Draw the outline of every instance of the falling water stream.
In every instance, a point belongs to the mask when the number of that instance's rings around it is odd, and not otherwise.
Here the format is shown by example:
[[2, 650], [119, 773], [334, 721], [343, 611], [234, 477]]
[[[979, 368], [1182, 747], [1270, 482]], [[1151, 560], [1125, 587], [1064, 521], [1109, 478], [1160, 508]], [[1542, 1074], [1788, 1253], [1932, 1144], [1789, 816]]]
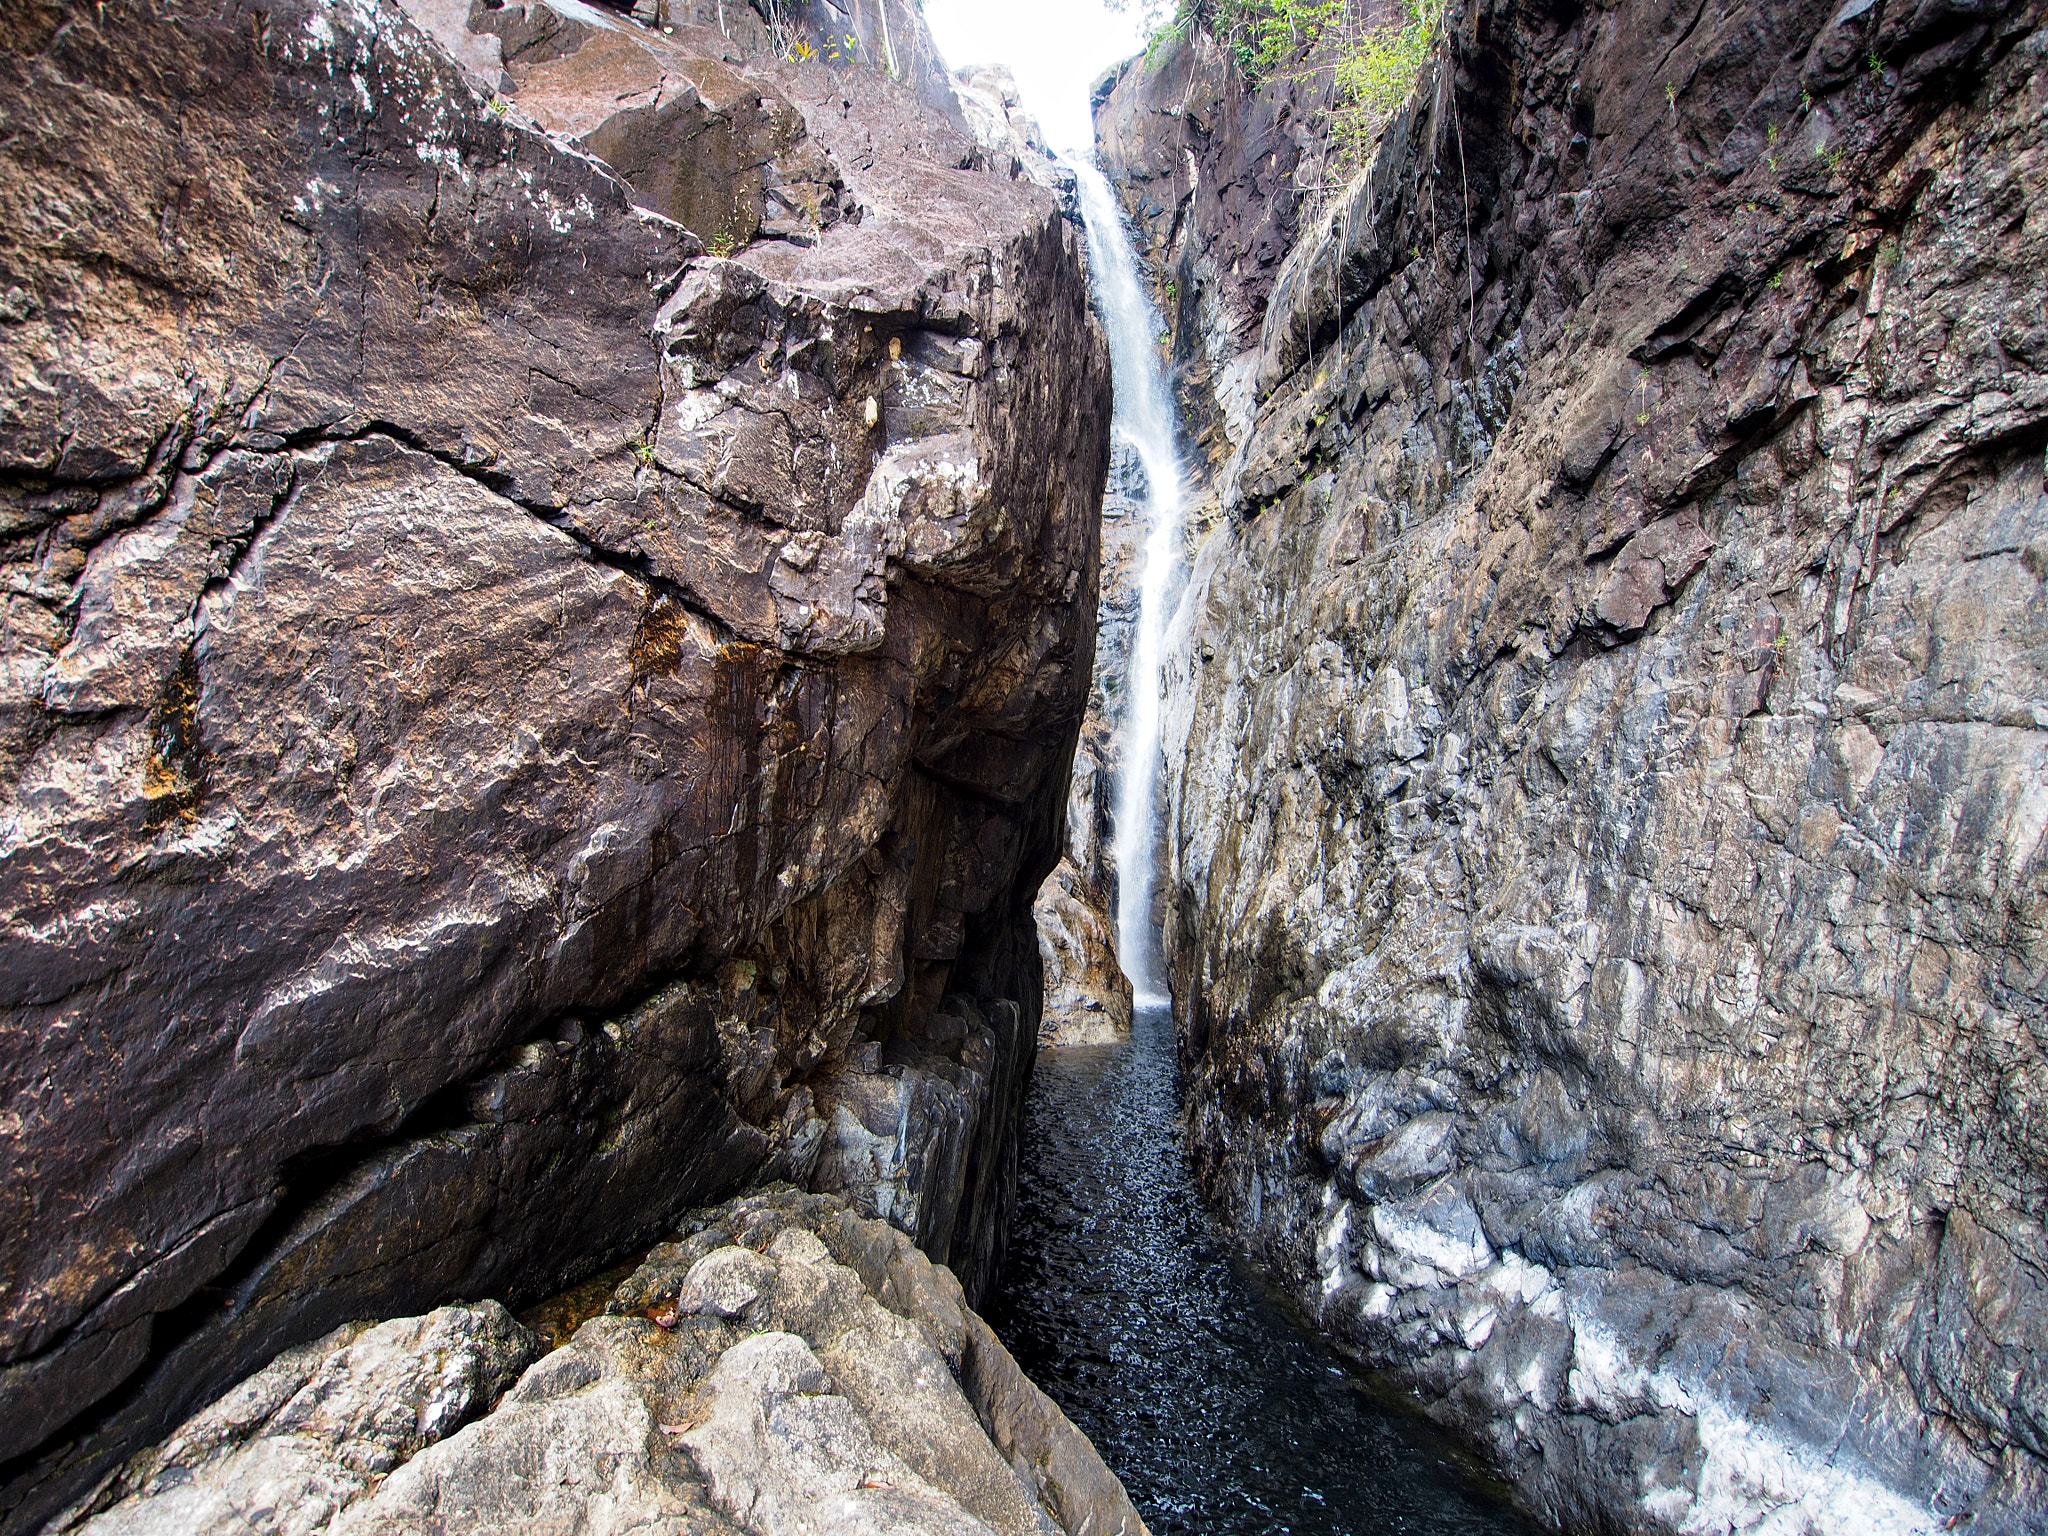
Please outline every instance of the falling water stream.
[[1094, 281], [1110, 334], [1116, 381], [1117, 432], [1136, 450], [1148, 482], [1149, 515], [1116, 816], [1120, 954], [1140, 998], [1132, 1040], [1122, 1045], [1051, 1050], [1038, 1060], [1022, 1138], [1019, 1204], [1002, 1285], [989, 1316], [1022, 1365], [1094, 1441], [1158, 1536], [1528, 1536], [1506, 1499], [1409, 1407], [1382, 1394], [1299, 1327], [1238, 1260], [1204, 1208], [1185, 1159], [1173, 1019], [1157, 978], [1151, 908], [1162, 630], [1180, 523], [1182, 484], [1154, 317], [1109, 187], [1093, 166], [1077, 165]]
[[1091, 273], [1110, 342], [1115, 388], [1114, 432], [1136, 452], [1145, 476], [1145, 536], [1140, 565], [1140, 601], [1126, 687], [1128, 703], [1121, 750], [1121, 773], [1114, 817], [1114, 858], [1118, 876], [1117, 941], [1121, 962], [1141, 1005], [1161, 1003], [1165, 997], [1154, 968], [1152, 863], [1156, 830], [1154, 799], [1159, 750], [1162, 643], [1181, 522], [1184, 473], [1178, 453], [1171, 396], [1163, 375], [1157, 342], [1161, 327], [1141, 283], [1136, 257], [1107, 180], [1091, 162], [1073, 164], [1088, 238]]

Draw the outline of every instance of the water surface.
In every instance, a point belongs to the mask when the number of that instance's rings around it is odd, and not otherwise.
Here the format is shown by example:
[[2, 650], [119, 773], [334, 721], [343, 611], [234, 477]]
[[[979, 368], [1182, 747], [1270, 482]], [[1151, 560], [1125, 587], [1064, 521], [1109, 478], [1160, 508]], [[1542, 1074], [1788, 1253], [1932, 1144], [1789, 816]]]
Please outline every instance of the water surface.
[[1091, 1439], [1124, 1483], [1155, 1535], [1295, 1536], [1534, 1536], [1534, 1529], [1418, 1415], [1386, 1400], [1304, 1333], [1237, 1263], [1203, 1208], [1184, 1161], [1171, 1018], [1164, 1007], [1140, 1008], [1130, 1045], [1056, 1050], [1038, 1059], [1023, 1135], [1019, 1210], [1002, 1282], [987, 1315], [1021, 1364]]

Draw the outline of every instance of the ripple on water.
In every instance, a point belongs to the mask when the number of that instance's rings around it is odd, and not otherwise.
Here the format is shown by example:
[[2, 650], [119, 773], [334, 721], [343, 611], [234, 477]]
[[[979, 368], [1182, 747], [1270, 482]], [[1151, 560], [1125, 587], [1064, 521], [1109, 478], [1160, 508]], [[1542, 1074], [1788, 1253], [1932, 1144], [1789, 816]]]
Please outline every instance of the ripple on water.
[[1533, 1528], [1419, 1416], [1385, 1404], [1326, 1347], [1305, 1336], [1235, 1261], [1201, 1204], [1183, 1158], [1171, 1018], [1162, 1008], [1141, 1009], [1128, 1046], [1065, 1049], [1040, 1056], [1026, 1114], [1018, 1210], [1001, 1290], [988, 1307], [991, 1320], [1022, 1365], [1092, 1439], [1158, 1536], [1198, 1532], [1205, 1536], [1380, 1536], [1533, 1536]]

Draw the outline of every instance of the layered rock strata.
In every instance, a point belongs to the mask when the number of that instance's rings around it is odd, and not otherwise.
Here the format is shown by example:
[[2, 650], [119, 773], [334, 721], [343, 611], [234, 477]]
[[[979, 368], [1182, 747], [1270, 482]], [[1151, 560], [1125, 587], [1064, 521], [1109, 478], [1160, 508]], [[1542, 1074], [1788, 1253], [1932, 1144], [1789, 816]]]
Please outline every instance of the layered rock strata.
[[348, 1322], [485, 1294], [519, 1305], [652, 1240], [684, 1209], [774, 1173], [835, 1188], [909, 1233], [978, 1295], [998, 1252], [1040, 995], [1030, 898], [1057, 855], [1070, 756], [1090, 674], [1109, 368], [1086, 302], [1079, 237], [1055, 204], [913, 93], [848, 58], [750, 58], [739, 28], [651, 30], [575, 1], [416, 12], [463, 62], [388, 4], [131, 5], [9, 7], [0, 27], [0, 512], [7, 583], [0, 657], [0, 1530], [29, 1530], [123, 1455], [271, 1357]]
[[1171, 951], [1201, 1174], [1231, 1220], [1335, 1337], [1487, 1448], [1539, 1512], [1568, 1530], [2035, 1531], [2048, 1504], [2048, 949], [2043, 805], [2048, 805], [2048, 482], [2048, 75], [2040, 4], [1907, 3], [1511, 5], [1472, 0], [1365, 175], [1287, 257], [1247, 361], [1255, 409], [1217, 482], [1227, 519], [1202, 546], [1179, 623], [1170, 729]]
[[354, 1324], [285, 1354], [122, 1469], [104, 1490], [51, 1527], [92, 1536], [201, 1536], [284, 1531], [355, 1536], [510, 1531], [586, 1536], [658, 1529], [771, 1536], [802, 1531], [949, 1536], [1144, 1536], [1144, 1523], [1089, 1443], [1029, 1381], [964, 1298], [957, 1281], [890, 1226], [785, 1187], [698, 1217], [685, 1238], [658, 1246], [564, 1345], [551, 1351], [493, 1301], [372, 1325]]

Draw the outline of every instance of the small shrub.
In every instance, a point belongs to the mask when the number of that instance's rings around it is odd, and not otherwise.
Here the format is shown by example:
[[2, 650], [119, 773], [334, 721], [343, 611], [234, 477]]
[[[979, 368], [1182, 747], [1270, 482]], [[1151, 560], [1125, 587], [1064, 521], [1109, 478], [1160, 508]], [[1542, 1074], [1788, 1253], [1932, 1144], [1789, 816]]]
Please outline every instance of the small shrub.
[[1335, 66], [1338, 89], [1350, 112], [1345, 128], [1356, 137], [1376, 136], [1407, 99], [1421, 71], [1435, 49], [1441, 33], [1445, 0], [1409, 0], [1409, 19], [1403, 24], [1366, 30], [1342, 52]]
[[1274, 74], [1303, 50], [1314, 48], [1329, 31], [1347, 21], [1345, 0], [1267, 0], [1267, 4], [1250, 15], [1250, 39], [1254, 73], [1262, 78]]
[[1326, 152], [1317, 162], [1321, 190], [1328, 191], [1368, 156], [1388, 122], [1406, 101], [1420, 73], [1441, 41], [1447, 0], [1408, 0], [1405, 21], [1371, 26], [1363, 20], [1361, 0], [1176, 0], [1149, 36], [1147, 60], [1200, 27], [1233, 56], [1247, 84], [1253, 86], [1290, 70], [1303, 80], [1320, 78], [1327, 82]]
[[1194, 6], [1184, 1], [1172, 15], [1153, 28], [1147, 38], [1145, 58], [1148, 64], [1159, 54], [1171, 48], [1175, 43], [1188, 36], [1197, 23]]

